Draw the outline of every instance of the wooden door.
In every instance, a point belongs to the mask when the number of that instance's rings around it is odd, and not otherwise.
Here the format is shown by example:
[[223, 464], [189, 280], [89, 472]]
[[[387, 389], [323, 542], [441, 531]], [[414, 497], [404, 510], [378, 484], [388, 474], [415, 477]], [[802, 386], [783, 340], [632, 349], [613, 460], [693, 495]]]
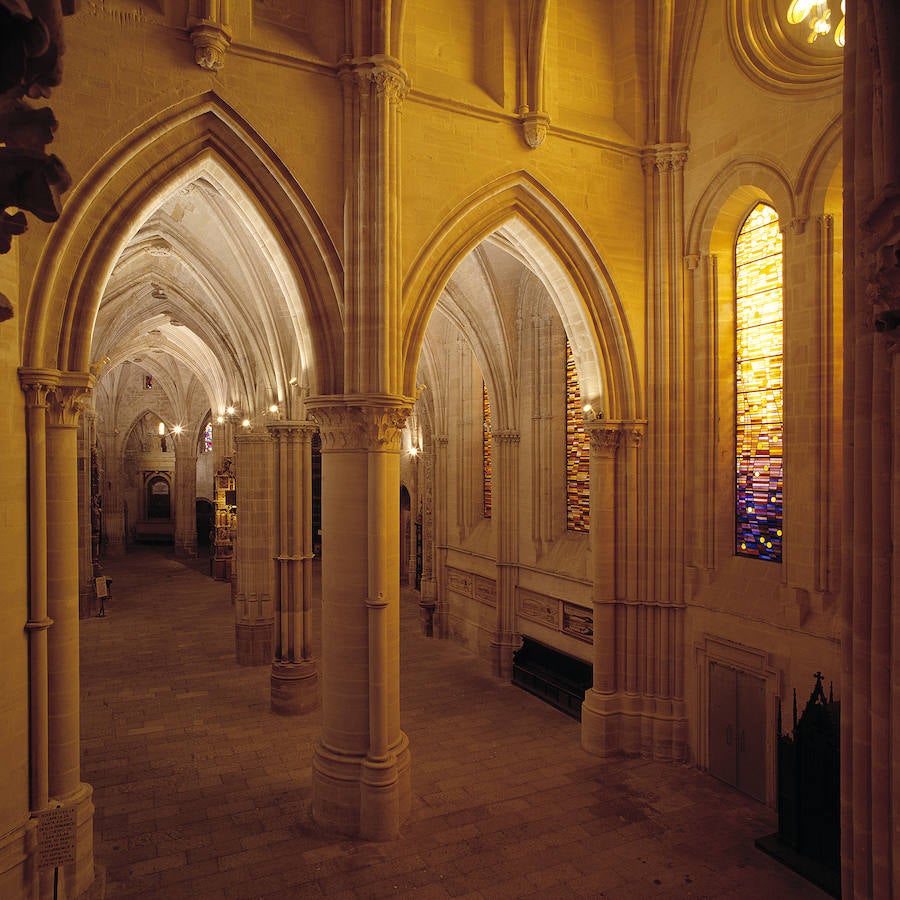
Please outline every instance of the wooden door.
[[711, 774], [762, 802], [766, 801], [765, 682], [760, 677], [711, 661], [709, 671], [709, 770]]
[[711, 774], [731, 785], [737, 785], [736, 722], [737, 715], [736, 702], [736, 671], [711, 661], [709, 672], [709, 770]]

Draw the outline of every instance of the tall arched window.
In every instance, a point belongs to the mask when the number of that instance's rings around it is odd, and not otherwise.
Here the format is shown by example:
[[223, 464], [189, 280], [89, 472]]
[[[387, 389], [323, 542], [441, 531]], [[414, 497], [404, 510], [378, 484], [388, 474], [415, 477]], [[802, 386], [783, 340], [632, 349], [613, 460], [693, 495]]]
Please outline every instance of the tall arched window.
[[736, 389], [736, 550], [738, 555], [779, 562], [782, 558], [783, 526], [783, 285], [782, 238], [777, 213], [768, 205], [759, 202], [747, 217], [738, 235], [735, 250]]
[[483, 398], [482, 458], [483, 466], [483, 518], [491, 518], [492, 514], [492, 440], [490, 403], [486, 385], [483, 381]]
[[566, 346], [566, 492], [567, 527], [569, 531], [588, 533], [590, 529], [590, 442], [584, 427], [584, 416], [577, 371], [571, 346], [567, 339]]

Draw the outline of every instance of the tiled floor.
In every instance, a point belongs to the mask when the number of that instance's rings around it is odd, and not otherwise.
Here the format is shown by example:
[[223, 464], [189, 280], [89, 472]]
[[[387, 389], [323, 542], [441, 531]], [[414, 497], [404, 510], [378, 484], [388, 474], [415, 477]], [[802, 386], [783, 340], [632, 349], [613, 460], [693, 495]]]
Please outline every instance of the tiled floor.
[[694, 769], [639, 760], [601, 761], [580, 750], [579, 724], [516, 688], [492, 678], [483, 663], [455, 644], [421, 637], [414, 594], [402, 598], [402, 723], [412, 746], [413, 811], [398, 841], [376, 845], [320, 832], [310, 819], [310, 761], [319, 715], [283, 719], [269, 712], [269, 668], [241, 668], [234, 663], [233, 628], [228, 585], [205, 577], [201, 562], [188, 567], [173, 559], [170, 550], [142, 550], [105, 566], [114, 583], [106, 617], [81, 620], [83, 779], [95, 787], [95, 860], [106, 872], [106, 897], [191, 898], [496, 898], [643, 897], [821, 898], [825, 895], [754, 848], [753, 839], [774, 831], [773, 813]]

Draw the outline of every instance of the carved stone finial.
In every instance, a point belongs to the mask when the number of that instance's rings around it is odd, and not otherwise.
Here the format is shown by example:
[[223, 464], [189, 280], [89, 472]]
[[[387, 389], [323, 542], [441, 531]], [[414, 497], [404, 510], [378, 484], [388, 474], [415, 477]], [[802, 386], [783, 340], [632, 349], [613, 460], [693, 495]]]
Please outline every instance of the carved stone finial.
[[543, 144], [549, 130], [550, 119], [548, 114], [540, 112], [526, 112], [522, 117], [522, 123], [523, 135], [526, 143], [530, 148], [535, 149]]
[[227, 25], [207, 19], [194, 19], [189, 22], [190, 37], [194, 50], [194, 58], [197, 65], [210, 71], [218, 71], [224, 63], [225, 54], [231, 42], [231, 32]]

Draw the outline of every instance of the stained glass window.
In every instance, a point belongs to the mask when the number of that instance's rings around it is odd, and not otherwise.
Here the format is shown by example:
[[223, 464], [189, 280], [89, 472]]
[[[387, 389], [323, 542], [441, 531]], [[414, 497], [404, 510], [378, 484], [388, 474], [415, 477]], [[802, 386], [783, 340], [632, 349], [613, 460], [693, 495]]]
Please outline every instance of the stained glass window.
[[736, 342], [736, 551], [738, 555], [779, 562], [782, 558], [783, 528], [783, 329], [782, 240], [777, 213], [771, 207], [759, 202], [748, 216], [737, 238], [735, 253]]
[[483, 381], [483, 422], [482, 445], [483, 467], [483, 518], [491, 518], [492, 506], [492, 441], [490, 404], [486, 386]]
[[212, 426], [211, 422], [208, 422], [205, 427], [203, 434], [202, 445], [202, 452], [211, 452], [213, 439]]
[[589, 439], [585, 431], [579, 382], [571, 347], [567, 340], [566, 345], [566, 495], [567, 529], [576, 532], [589, 532], [590, 490], [589, 470], [590, 456]]

